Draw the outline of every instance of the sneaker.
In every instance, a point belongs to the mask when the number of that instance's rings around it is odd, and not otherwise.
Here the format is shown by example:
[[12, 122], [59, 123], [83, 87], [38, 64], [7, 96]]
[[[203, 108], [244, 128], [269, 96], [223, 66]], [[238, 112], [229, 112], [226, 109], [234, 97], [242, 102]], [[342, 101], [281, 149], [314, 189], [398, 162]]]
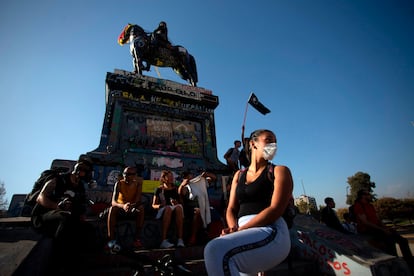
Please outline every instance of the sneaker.
[[143, 248], [143, 246], [142, 242], [138, 239], [136, 239], [133, 244], [134, 248], [137, 249]]
[[171, 243], [167, 240], [163, 240], [161, 244], [160, 243], [160, 248], [164, 249], [173, 247], [175, 245]]
[[184, 243], [182, 239], [178, 239], [177, 246], [178, 247], [185, 247]]
[[108, 242], [105, 248], [106, 251], [112, 254], [116, 254], [121, 251], [121, 246], [118, 244], [117, 244], [116, 240], [112, 240]]

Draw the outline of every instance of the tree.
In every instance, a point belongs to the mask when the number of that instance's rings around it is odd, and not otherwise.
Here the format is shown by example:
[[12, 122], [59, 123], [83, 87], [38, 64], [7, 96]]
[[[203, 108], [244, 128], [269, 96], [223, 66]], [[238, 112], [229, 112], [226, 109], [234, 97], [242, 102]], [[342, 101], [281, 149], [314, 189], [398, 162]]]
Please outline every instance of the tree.
[[[350, 188], [350, 193], [347, 197], [346, 203], [351, 206], [357, 198], [357, 194], [360, 189], [365, 189], [372, 193], [374, 188], [376, 187], [375, 183], [371, 182], [370, 175], [366, 173], [362, 172], [357, 172], [356, 174], [350, 177], [348, 177], [347, 183], [348, 183], [351, 189]], [[372, 196], [373, 200], [377, 199], [376, 198], [375, 195]]]
[[378, 215], [381, 219], [387, 219], [393, 221], [403, 219], [407, 219], [411, 220], [413, 216], [414, 206], [414, 199], [397, 199], [389, 197], [384, 197], [379, 199], [373, 203], [377, 211]]
[[5, 185], [3, 181], [1, 181], [0, 184], [0, 210], [7, 210], [8, 203], [6, 197], [5, 199], [6, 192]]

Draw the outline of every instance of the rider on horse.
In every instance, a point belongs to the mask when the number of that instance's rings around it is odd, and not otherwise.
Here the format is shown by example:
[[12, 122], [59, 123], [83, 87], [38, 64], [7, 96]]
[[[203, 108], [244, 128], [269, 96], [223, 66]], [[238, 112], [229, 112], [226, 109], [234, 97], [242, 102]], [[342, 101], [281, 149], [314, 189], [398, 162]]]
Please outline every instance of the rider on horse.
[[149, 71], [151, 65], [162, 67], [170, 67], [183, 79], [188, 81], [191, 85], [195, 86], [198, 80], [195, 60], [193, 56], [189, 54], [185, 48], [179, 45], [173, 46], [168, 40], [168, 34], [167, 25], [165, 22], [161, 21], [156, 29], [151, 33], [147, 32], [142, 28], [135, 24], [128, 24], [122, 31], [118, 38], [118, 42], [121, 46], [127, 43], [130, 43], [130, 52], [133, 58], [134, 73], [142, 75], [142, 70]]
[[156, 29], [153, 31], [152, 36], [152, 42], [155, 46], [159, 46], [171, 49], [173, 47], [169, 40], [168, 39], [168, 31], [166, 22], [162, 21], [161, 21]]

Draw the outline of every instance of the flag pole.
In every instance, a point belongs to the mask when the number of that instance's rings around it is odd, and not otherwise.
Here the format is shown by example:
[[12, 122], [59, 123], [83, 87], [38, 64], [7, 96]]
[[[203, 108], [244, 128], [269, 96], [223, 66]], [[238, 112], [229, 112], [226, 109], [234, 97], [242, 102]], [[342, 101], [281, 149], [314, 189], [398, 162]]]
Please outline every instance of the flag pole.
[[245, 125], [247, 113], [248, 107], [248, 103], [246, 103], [246, 106], [244, 116], [243, 122], [242, 126], [244, 127]]
[[[246, 103], [246, 106], [244, 116], [242, 127], [244, 128], [245, 126], [246, 119], [248, 108], [248, 106], [249, 102], [248, 104], [249, 99]], [[250, 95], [249, 98], [250, 100]]]

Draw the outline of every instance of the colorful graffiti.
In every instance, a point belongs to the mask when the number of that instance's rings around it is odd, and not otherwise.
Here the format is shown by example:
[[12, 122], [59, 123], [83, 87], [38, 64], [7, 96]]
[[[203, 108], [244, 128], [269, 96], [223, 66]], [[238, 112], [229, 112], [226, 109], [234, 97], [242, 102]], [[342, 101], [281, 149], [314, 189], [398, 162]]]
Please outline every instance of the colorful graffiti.
[[186, 153], [196, 155], [202, 155], [202, 130], [201, 123], [192, 121], [175, 119], [162, 116], [145, 114], [125, 111], [124, 117], [123, 128], [124, 130], [121, 137], [121, 148], [137, 148], [149, 150], [159, 150]]
[[177, 95], [184, 97], [200, 100], [201, 94], [211, 95], [213, 91], [203, 88], [190, 86], [167, 80], [163, 79], [155, 78], [148, 76], [143, 76], [131, 75], [131, 73], [127, 71], [116, 69], [115, 74], [109, 73], [107, 75], [107, 79], [117, 83], [126, 84], [134, 87], [147, 89], [168, 94]]
[[198, 111], [205, 112], [213, 112], [213, 109], [209, 108], [204, 105], [184, 102], [179, 100], [173, 99], [163, 96], [163, 97], [151, 95], [147, 95], [147, 94], [142, 92], [140, 93], [135, 93], [123, 91], [121, 92], [122, 98], [138, 102], [150, 104], [156, 104], [170, 107], [175, 108], [179, 108], [182, 110]]
[[346, 262], [342, 262], [335, 260], [336, 252], [320, 240], [314, 238], [306, 232], [298, 231], [298, 239], [303, 243], [303, 247], [301, 249], [301, 254], [307, 259], [311, 259], [317, 261], [321, 270], [324, 271], [329, 271], [333, 269], [338, 271], [342, 271], [344, 275], [350, 275], [351, 272]]

